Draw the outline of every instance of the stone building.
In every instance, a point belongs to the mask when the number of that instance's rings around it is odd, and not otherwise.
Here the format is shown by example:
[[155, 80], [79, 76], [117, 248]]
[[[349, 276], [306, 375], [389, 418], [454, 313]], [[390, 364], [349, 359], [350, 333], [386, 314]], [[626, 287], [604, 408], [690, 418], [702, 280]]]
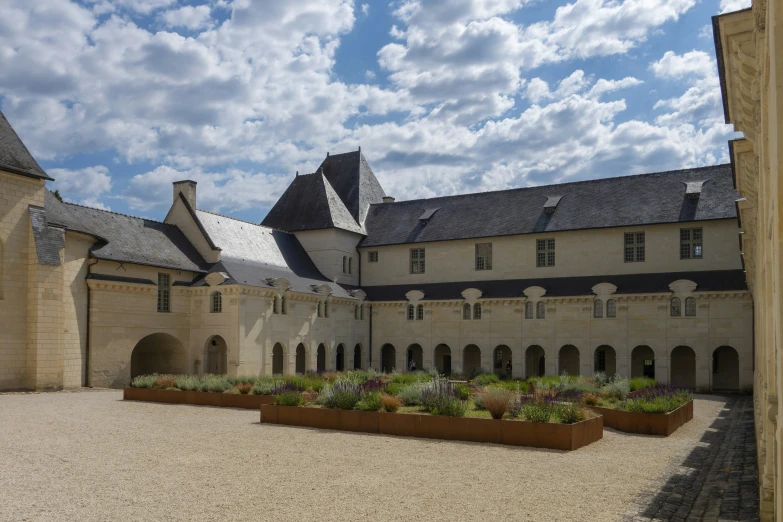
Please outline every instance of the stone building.
[[740, 197], [737, 203], [742, 234], [740, 240], [749, 287], [753, 295], [755, 335], [754, 366], [754, 397], [762, 520], [783, 521], [783, 434], [780, 420], [783, 416], [783, 361], [781, 322], [782, 307], [780, 293], [783, 280], [783, 268], [781, 264], [781, 204], [783, 164], [783, 6], [780, 1], [753, 0], [752, 8], [717, 16], [712, 20], [726, 123], [731, 123], [744, 137], [730, 144], [734, 183]]

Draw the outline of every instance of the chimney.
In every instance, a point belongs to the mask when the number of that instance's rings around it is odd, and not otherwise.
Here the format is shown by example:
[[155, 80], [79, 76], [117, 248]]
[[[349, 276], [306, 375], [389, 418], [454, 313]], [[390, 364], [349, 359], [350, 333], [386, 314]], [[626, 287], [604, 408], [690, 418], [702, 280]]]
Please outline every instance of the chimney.
[[196, 182], [191, 180], [185, 180], [181, 181], [173, 182], [173, 192], [174, 202], [178, 199], [179, 194], [181, 193], [192, 209], [196, 210]]
[[382, 202], [385, 203], [394, 203], [395, 201], [395, 197], [385, 196], [382, 198]]

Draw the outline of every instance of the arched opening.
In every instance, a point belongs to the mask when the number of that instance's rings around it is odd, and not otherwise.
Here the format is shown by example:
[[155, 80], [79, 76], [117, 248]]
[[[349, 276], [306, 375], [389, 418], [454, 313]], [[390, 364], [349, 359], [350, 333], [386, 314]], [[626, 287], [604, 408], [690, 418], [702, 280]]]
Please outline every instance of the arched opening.
[[655, 355], [653, 350], [649, 346], [641, 345], [634, 348], [632, 352], [631, 371], [631, 377], [645, 377], [655, 379]]
[[381, 349], [381, 372], [391, 372], [395, 369], [396, 365], [396, 351], [393, 345], [389, 344], [384, 344]]
[[580, 356], [579, 351], [574, 345], [565, 345], [560, 349], [559, 356], [559, 371], [562, 375], [563, 371], [569, 375], [580, 375]]
[[739, 390], [739, 358], [738, 353], [733, 347], [727, 346], [722, 346], [713, 351], [712, 374], [712, 386], [713, 390]]
[[335, 367], [336, 371], [344, 371], [345, 367], [345, 350], [343, 344], [339, 344], [336, 350], [336, 356]]
[[187, 355], [184, 347], [180, 341], [171, 335], [163, 333], [157, 333], [146, 336], [139, 341], [134, 348], [131, 355], [131, 379], [141, 375], [156, 373], [167, 374], [185, 373], [188, 369]]
[[434, 365], [440, 375], [451, 375], [452, 370], [451, 355], [450, 347], [444, 344], [440, 344], [436, 346], [434, 353]]
[[210, 338], [207, 342], [207, 355], [206, 360], [205, 373], [216, 374], [227, 374], [227, 345], [224, 339], [221, 336], [217, 335]]
[[305, 346], [301, 343], [297, 346], [296, 351], [295, 372], [299, 374], [304, 374], [307, 368], [306, 359], [307, 355]]
[[353, 367], [356, 371], [362, 369], [362, 348], [361, 344], [356, 344], [354, 351]]
[[594, 358], [594, 372], [603, 372], [610, 376], [614, 376], [616, 373], [616, 352], [610, 345], [602, 345], [595, 349]]
[[324, 372], [326, 369], [326, 348], [323, 344], [319, 344], [317, 350], [316, 372]]
[[280, 343], [276, 343], [273, 347], [272, 354], [272, 373], [275, 375], [284, 374], [284, 348]]
[[423, 351], [422, 347], [418, 344], [413, 344], [408, 347], [406, 357], [406, 368], [408, 371], [423, 370]]
[[670, 357], [671, 365], [671, 386], [675, 387], [696, 389], [696, 358], [694, 350], [687, 346], [677, 346], [672, 352]]
[[512, 356], [511, 349], [506, 345], [500, 345], [495, 348], [493, 356], [493, 365], [494, 371], [497, 375], [509, 378], [511, 377], [512, 369]]
[[463, 374], [467, 376], [472, 376], [482, 372], [481, 364], [481, 352], [479, 347], [473, 344], [470, 344], [465, 347], [463, 351]]
[[545, 353], [543, 348], [538, 345], [532, 345], [527, 348], [525, 358], [526, 365], [525, 378], [540, 377], [545, 375]]

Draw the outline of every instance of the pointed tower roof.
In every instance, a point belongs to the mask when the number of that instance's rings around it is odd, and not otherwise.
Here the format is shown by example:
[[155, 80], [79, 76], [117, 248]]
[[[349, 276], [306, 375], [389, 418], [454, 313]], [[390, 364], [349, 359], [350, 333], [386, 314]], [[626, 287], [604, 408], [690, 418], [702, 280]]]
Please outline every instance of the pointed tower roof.
[[325, 176], [320, 171], [316, 173], [297, 176], [266, 216], [262, 223], [263, 226], [291, 232], [306, 230], [314, 230], [332, 228], [338, 228], [352, 232], [363, 234], [363, 230], [357, 223]]
[[334, 155], [328, 155], [319, 167], [318, 172], [322, 169], [325, 176], [335, 190], [353, 218], [359, 225], [363, 225], [370, 204], [381, 203], [383, 198], [386, 194], [374, 174], [368, 163], [359, 149], [358, 151]]
[[38, 164], [14, 130], [2, 112], [0, 112], [0, 170], [38, 179], [53, 180]]

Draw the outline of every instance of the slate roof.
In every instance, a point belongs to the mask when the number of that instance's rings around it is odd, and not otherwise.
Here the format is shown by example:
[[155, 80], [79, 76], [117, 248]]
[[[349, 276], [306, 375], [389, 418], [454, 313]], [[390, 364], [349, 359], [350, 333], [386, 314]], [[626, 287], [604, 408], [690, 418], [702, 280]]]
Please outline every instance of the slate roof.
[[14, 130], [2, 112], [0, 112], [0, 170], [38, 179], [53, 180], [38, 164]]
[[616, 294], [661, 293], [670, 293], [669, 284], [677, 280], [684, 279], [693, 281], [697, 283], [696, 291], [724, 291], [747, 290], [744, 270], [653, 273], [641, 274], [565, 277], [507, 280], [451, 282], [440, 283], [376, 286], [363, 286], [362, 290], [366, 293], [368, 301], [406, 301], [405, 294], [412, 290], [421, 290], [424, 294], [424, 300], [437, 300], [462, 299], [461, 293], [468, 288], [475, 288], [482, 291], [482, 298], [501, 298], [524, 297], [523, 292], [527, 287], [540, 286], [546, 290], [545, 297], [578, 296], [593, 295], [592, 287], [600, 283], [609, 282], [617, 287]]
[[319, 173], [323, 168], [323, 173], [335, 190], [356, 222], [363, 225], [370, 204], [382, 202], [382, 199], [386, 194], [360, 150], [357, 151], [327, 156], [317, 170]]
[[[216, 242], [221, 249], [221, 261], [210, 268], [210, 272], [225, 272], [231, 277], [224, 284], [237, 283], [253, 286], [268, 287], [265, 278], [286, 278], [291, 284], [291, 290], [312, 293], [311, 285], [329, 284], [333, 290], [333, 295], [347, 297], [347, 291], [321, 274], [297, 239], [293, 234], [196, 209], [196, 214], [206, 231]], [[206, 284], [203, 280], [194, 284], [200, 286]]]
[[[735, 200], [739, 197], [733, 186], [730, 164], [657, 173], [627, 176], [552, 185], [372, 205], [364, 225], [367, 237], [360, 243], [361, 247], [548, 232], [736, 218]], [[686, 181], [706, 181], [699, 199], [685, 199]], [[544, 208], [548, 198], [562, 196], [552, 214], [545, 213]], [[439, 208], [425, 225], [418, 219], [425, 210]]]
[[59, 224], [67, 229], [95, 236], [99, 241], [90, 249], [94, 258], [196, 272], [205, 272], [209, 266], [177, 226], [146, 219], [60, 202], [47, 190], [45, 200], [46, 210], [50, 223]]
[[64, 247], [63, 229], [49, 226], [46, 209], [30, 205], [29, 210], [37, 256], [40, 264], [57, 266], [61, 265], [59, 249]]

